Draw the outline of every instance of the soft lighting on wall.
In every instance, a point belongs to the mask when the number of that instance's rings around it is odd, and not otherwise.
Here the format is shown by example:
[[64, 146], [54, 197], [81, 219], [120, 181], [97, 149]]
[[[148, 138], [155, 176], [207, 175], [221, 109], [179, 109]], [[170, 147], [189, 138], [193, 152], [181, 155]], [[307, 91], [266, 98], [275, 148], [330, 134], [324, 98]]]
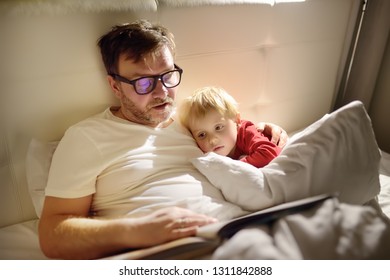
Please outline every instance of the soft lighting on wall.
[[[263, 4], [268, 4], [272, 6], [276, 5], [274, 4], [286, 3], [303, 2], [307, 1], [305, 0], [243, 0], [245, 1], [240, 0], [242, 1], [237, 1], [235, 2], [247, 3], [251, 3], [256, 4], [254, 3]], [[236, 1], [232, 1], [230, 2], [234, 2]], [[215, 1], [218, 2], [219, 0]]]
[[274, 1], [277, 5], [277, 3], [283, 3], [298, 2], [304, 2], [307, 0], [276, 0]]
[[307, 0], [179, 0], [181, 1], [175, 0], [156, 0], [158, 4], [163, 4], [167, 6], [177, 7], [178, 6], [191, 6], [214, 5], [221, 5], [238, 4], [236, 5], [243, 4], [265, 4], [273, 6], [276, 4], [280, 3], [297, 2], [303, 2]]

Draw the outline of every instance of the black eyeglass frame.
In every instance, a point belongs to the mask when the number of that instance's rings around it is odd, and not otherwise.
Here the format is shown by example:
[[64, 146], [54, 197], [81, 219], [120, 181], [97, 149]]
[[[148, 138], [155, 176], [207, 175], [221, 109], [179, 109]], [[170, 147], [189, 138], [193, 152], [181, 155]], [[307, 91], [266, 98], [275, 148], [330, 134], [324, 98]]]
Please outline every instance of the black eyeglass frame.
[[[163, 85], [167, 88], [172, 88], [176, 87], [180, 84], [183, 71], [183, 69], [178, 66], [179, 65], [174, 64], [175, 69], [171, 70], [170, 70], [158, 75], [145, 76], [130, 80], [118, 74], [112, 73], [107, 74], [111, 76], [115, 79], [122, 82], [132, 85], [135, 91], [138, 95], [145, 95], [150, 93], [156, 88], [157, 82], [159, 79], [161, 81]], [[140, 93], [139, 91], [138, 93], [136, 86], [136, 82], [140, 80], [146, 78], [153, 78], [153, 84], [149, 91]], [[172, 72], [179, 72], [179, 79], [177, 84], [173, 86], [167, 86], [164, 81], [163, 78], [164, 75], [171, 73]]]

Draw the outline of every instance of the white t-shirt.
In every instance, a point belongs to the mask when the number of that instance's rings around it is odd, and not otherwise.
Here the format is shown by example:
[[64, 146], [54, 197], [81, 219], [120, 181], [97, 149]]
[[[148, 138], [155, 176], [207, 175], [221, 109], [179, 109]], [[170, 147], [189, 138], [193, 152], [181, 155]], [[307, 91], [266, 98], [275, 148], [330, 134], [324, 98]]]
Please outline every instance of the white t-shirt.
[[129, 122], [114, 116], [109, 108], [102, 113], [87, 119], [73, 126], [67, 130], [56, 151], [53, 158], [45, 195], [63, 198], [77, 198], [93, 194], [93, 201], [91, 210], [94, 215], [109, 217], [123, 215], [137, 216], [146, 214], [153, 210], [169, 206], [181, 206], [195, 211], [213, 216], [222, 220], [231, 218], [246, 213], [238, 207], [226, 202], [218, 189], [212, 186], [206, 178], [190, 163], [189, 159], [203, 155], [188, 132], [175, 121], [166, 128], [154, 128]]

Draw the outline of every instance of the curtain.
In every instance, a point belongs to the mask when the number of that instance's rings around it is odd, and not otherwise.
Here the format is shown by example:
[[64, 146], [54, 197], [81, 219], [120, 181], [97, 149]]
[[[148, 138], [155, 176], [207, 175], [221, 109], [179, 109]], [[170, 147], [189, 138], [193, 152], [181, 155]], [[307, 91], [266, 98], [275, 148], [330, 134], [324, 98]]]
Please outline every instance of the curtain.
[[357, 21], [354, 40], [352, 42], [349, 54], [349, 60], [347, 61], [334, 106], [334, 110], [354, 100], [359, 100], [363, 102], [367, 110], [369, 110], [374, 94], [377, 79], [385, 51], [390, 27], [390, 1], [386, 0], [365, 0], [361, 2], [361, 11]]

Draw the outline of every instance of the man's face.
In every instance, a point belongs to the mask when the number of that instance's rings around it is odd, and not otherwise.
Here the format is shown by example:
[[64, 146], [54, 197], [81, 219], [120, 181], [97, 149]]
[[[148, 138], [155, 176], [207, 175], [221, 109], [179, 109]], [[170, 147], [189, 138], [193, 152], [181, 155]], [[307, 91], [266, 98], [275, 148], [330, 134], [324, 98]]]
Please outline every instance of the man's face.
[[[115, 80], [109, 76], [109, 82], [116, 96], [120, 100], [121, 106], [120, 111], [121, 113], [120, 117], [136, 123], [154, 127], [169, 119], [174, 109], [174, 103], [177, 87], [171, 88], [166, 88], [159, 79], [155, 87], [150, 93], [143, 95], [139, 95], [135, 90], [133, 85]], [[117, 74], [129, 80], [133, 80], [142, 77], [161, 74], [174, 69], [174, 60], [170, 51], [167, 47], [163, 47], [155, 56], [150, 55], [136, 63], [126, 59], [126, 56], [122, 55], [119, 60]]]

